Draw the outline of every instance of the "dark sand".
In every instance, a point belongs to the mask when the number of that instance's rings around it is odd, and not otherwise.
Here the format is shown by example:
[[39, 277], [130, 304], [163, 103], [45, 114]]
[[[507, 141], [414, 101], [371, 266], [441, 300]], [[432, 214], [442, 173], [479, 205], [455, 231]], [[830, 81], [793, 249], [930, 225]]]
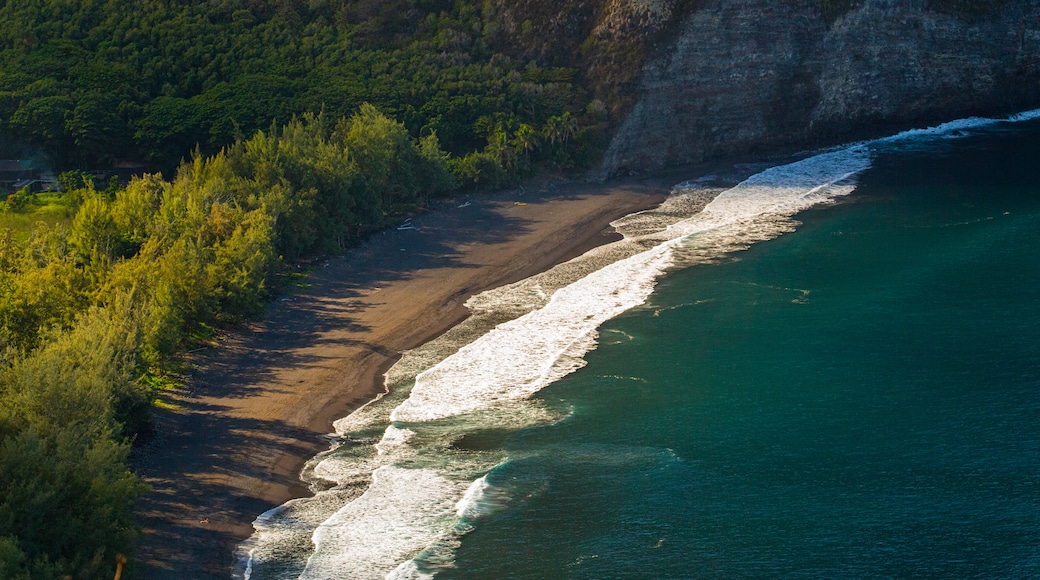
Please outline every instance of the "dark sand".
[[305, 461], [329, 446], [323, 436], [332, 430], [331, 424], [382, 391], [382, 375], [402, 351], [418, 346], [453, 326], [468, 314], [463, 303], [475, 293], [528, 277], [616, 237], [608, 223], [621, 216], [660, 204], [674, 182], [693, 175], [678, 172], [648, 180], [630, 179], [603, 185], [573, 184], [472, 197], [470, 207], [458, 208], [465, 198], [414, 220], [419, 230], [387, 231], [315, 271], [300, 292], [272, 303], [263, 320], [235, 332], [210, 352], [196, 354], [194, 378], [177, 397], [178, 410], [159, 412], [155, 438], [140, 450], [134, 465], [154, 491], [139, 504], [144, 533], [135, 562], [137, 576], [149, 579], [229, 579], [235, 546], [252, 533], [251, 522], [261, 513], [292, 498], [310, 494], [297, 477]]

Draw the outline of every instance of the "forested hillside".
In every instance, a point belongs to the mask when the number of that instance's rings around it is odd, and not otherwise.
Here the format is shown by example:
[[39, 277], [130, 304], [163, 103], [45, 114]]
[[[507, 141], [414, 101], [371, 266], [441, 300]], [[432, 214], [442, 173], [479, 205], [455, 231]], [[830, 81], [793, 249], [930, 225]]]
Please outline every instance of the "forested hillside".
[[152, 168], [170, 171], [198, 145], [206, 155], [273, 123], [285, 124], [295, 115], [323, 111], [332, 120], [351, 115], [366, 101], [405, 126], [414, 137], [436, 133], [445, 150], [459, 158], [492, 144], [500, 149], [524, 133], [545, 135], [551, 119], [569, 113], [580, 124], [571, 131], [580, 134], [569, 151], [553, 151], [561, 164], [592, 161], [603, 146], [604, 110], [582, 86], [581, 76], [574, 68], [542, 67], [531, 59], [507, 55], [501, 26], [474, 1], [412, 0], [301, 3], [282, 0], [234, 0], [206, 2], [15, 0], [0, 6], [0, 146], [9, 157], [31, 145], [40, 146], [60, 168], [104, 166], [115, 158], [145, 162]]
[[[559, 3], [546, 0], [353, 0], [349, 1], [227, 0], [176, 2], [169, 0], [12, 0], [0, 6], [0, 158], [25, 156], [38, 145], [60, 169], [105, 167], [115, 159], [140, 162], [169, 173], [198, 146], [203, 154], [212, 154], [235, 140], [300, 114], [324, 111], [331, 120], [351, 115], [366, 101], [404, 125], [415, 138], [436, 132], [444, 149], [458, 158], [490, 147], [502, 165], [542, 158], [562, 166], [587, 165], [600, 159], [610, 133], [637, 99], [639, 75], [647, 59], [668, 46], [684, 18], [716, 4], [702, 0], [595, 0]], [[775, 5], [829, 23], [865, 3], [861, 0], [781, 0]], [[1010, 0], [928, 0], [918, 9], [950, 13], [969, 20], [1000, 11]], [[567, 113], [571, 136], [569, 148], [558, 147], [560, 117]], [[515, 174], [522, 169], [514, 163], [505, 171]]]

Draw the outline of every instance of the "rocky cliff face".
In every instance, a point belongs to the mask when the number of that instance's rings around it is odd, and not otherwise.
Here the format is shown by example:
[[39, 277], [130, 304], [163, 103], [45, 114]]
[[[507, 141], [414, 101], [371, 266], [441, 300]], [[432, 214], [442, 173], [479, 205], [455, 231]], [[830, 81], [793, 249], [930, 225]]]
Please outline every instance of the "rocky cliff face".
[[866, 0], [851, 4], [839, 14], [825, 14], [816, 3], [769, 0], [709, 0], [687, 10], [678, 21], [669, 43], [645, 63], [633, 106], [615, 134], [603, 164], [607, 174], [639, 171], [757, 151], [821, 146], [974, 114], [996, 114], [1040, 106], [1040, 0], [1008, 1], [983, 11], [944, 9], [936, 0]]
[[634, 106], [639, 76], [648, 55], [664, 38], [685, 10], [677, 4], [685, 0], [523, 0], [491, 0], [483, 6], [490, 27], [500, 32], [504, 38], [501, 49], [515, 57], [534, 60], [544, 66], [566, 66], [581, 71], [584, 86], [610, 111], [615, 122]]

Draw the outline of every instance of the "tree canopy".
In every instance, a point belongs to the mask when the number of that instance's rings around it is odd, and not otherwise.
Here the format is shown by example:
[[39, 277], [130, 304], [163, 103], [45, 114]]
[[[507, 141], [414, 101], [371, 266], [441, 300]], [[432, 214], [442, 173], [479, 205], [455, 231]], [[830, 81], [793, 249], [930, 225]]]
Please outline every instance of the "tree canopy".
[[601, 121], [583, 114], [591, 99], [572, 68], [541, 65], [530, 59], [507, 56], [502, 44], [507, 40], [491, 14], [474, 2], [439, 0], [356, 0], [344, 3], [320, 0], [304, 3], [281, 0], [228, 0], [201, 2], [92, 0], [88, 2], [12, 0], [0, 7], [0, 136], [0, 151], [26, 145], [40, 146], [61, 167], [91, 168], [122, 158], [147, 162], [152, 168], [170, 172], [198, 146], [202, 154], [214, 154], [240, 137], [303, 114], [323, 111], [332, 119], [351, 116], [367, 101], [403, 126], [413, 138], [436, 133], [441, 147], [456, 157], [483, 151], [489, 137], [478, 128], [489, 119], [504, 117], [516, 128], [523, 124], [540, 129], [550, 117], [569, 112], [590, 128]]

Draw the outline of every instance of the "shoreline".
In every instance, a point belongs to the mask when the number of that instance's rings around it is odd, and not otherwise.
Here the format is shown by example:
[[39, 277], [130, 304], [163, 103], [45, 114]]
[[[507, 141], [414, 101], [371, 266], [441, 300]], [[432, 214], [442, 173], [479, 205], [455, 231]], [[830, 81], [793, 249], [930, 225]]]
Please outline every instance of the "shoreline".
[[138, 504], [143, 533], [134, 567], [139, 576], [151, 578], [229, 578], [237, 546], [252, 534], [252, 521], [262, 513], [293, 498], [312, 495], [299, 476], [304, 463], [327, 448], [332, 423], [383, 393], [383, 376], [403, 352], [437, 337], [469, 316], [464, 302], [476, 293], [527, 278], [617, 238], [610, 221], [659, 205], [677, 182], [708, 173], [703, 165], [598, 184], [579, 183], [465, 197], [473, 204], [461, 209], [462, 197], [413, 220], [417, 230], [386, 230], [312, 272], [299, 292], [272, 302], [263, 320], [238, 329], [216, 348], [196, 360], [190, 382], [173, 401], [180, 409], [156, 413], [156, 438], [144, 447], [134, 466], [154, 491]]

